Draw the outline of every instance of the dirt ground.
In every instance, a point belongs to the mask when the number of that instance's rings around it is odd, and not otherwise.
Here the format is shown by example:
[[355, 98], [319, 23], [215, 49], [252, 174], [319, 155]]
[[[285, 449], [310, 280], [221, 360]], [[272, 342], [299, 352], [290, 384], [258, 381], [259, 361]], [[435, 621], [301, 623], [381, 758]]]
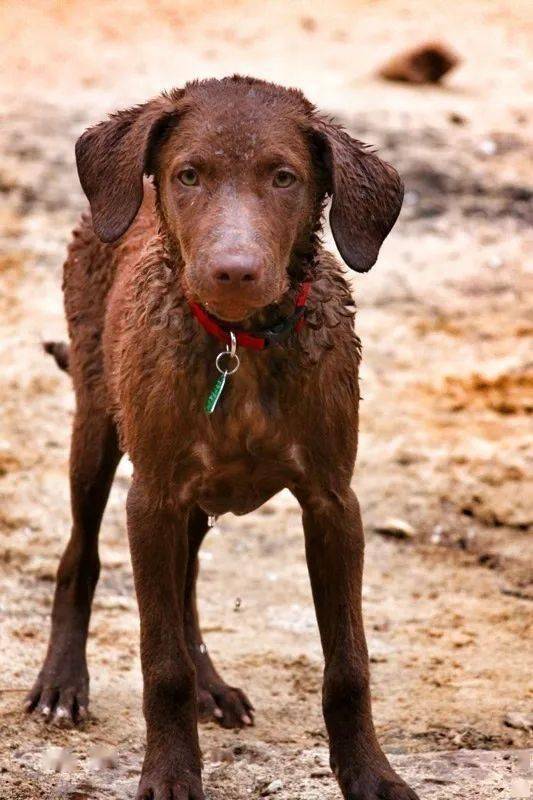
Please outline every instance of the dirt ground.
[[[144, 751], [137, 611], [125, 532], [124, 502], [129, 480], [127, 461], [120, 467], [102, 529], [102, 573], [95, 600], [89, 645], [92, 717], [81, 731], [57, 731], [22, 713], [20, 705], [44, 657], [55, 569], [69, 530], [67, 459], [73, 398], [69, 382], [40, 351], [41, 339], [65, 337], [60, 286], [63, 251], [83, 200], [74, 170], [73, 144], [82, 129], [108, 112], [193, 78], [242, 72], [301, 87], [318, 106], [336, 115], [358, 137], [378, 145], [404, 176], [407, 188], [404, 211], [373, 272], [353, 281], [358, 307], [357, 327], [364, 344], [360, 453], [354, 481], [363, 509], [367, 535], [365, 614], [371, 656], [375, 719], [384, 748], [425, 800], [531, 798], [530, 746], [532, 725], [531, 576], [531, 487], [528, 466], [533, 379], [530, 344], [533, 283], [527, 262], [533, 181], [530, 92], [533, 82], [526, 55], [533, 31], [533, 8], [525, 0], [424, 3], [420, 0], [213, 2], [53, 2], [1, 3], [0, 94], [0, 401], [0, 800], [129, 798], [134, 792]], [[201, 608], [206, 642], [226, 677], [247, 690], [258, 712], [254, 729], [229, 733], [210, 724], [201, 729], [207, 798], [237, 800], [273, 795], [281, 800], [317, 800], [340, 797], [327, 765], [327, 745], [320, 709], [321, 654], [304, 559], [300, 515], [295, 501], [283, 492], [252, 516], [223, 516], [208, 537], [202, 553]], [[435, 36], [451, 45], [464, 60], [439, 89], [382, 83], [373, 73], [395, 51]], [[408, 526], [406, 539], [391, 535], [391, 517]]]

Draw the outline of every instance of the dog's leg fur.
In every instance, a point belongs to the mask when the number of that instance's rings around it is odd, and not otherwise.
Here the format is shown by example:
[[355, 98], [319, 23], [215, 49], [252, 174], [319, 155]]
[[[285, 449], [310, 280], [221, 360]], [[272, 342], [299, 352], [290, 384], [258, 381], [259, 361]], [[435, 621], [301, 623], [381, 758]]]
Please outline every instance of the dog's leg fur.
[[299, 498], [302, 506], [307, 558], [325, 662], [323, 690], [323, 709], [330, 742], [331, 764], [345, 798], [381, 798], [388, 800], [416, 798], [391, 768], [378, 743], [372, 721], [369, 685], [369, 664], [362, 617], [362, 580], [364, 541], [358, 501], [349, 487], [341, 494], [324, 491], [322, 496]]
[[51, 718], [59, 724], [69, 724], [85, 717], [88, 704], [89, 679], [86, 661], [86, 644], [93, 594], [99, 575], [98, 532], [115, 471], [121, 456], [114, 424], [104, 412], [79, 398], [72, 434], [70, 470], [71, 499], [73, 524], [70, 538], [59, 565], [52, 614], [51, 634], [45, 662], [26, 701], [26, 708], [30, 711], [36, 708], [47, 718]]
[[129, 492], [127, 504], [129, 541], [141, 622], [141, 660], [144, 683], [144, 712], [147, 729], [147, 744], [138, 797], [156, 799], [171, 797], [175, 800], [204, 800], [201, 783], [201, 763], [197, 729], [196, 679], [194, 666], [185, 639], [184, 608], [188, 555], [188, 513], [156, 503], [136, 477]]
[[199, 714], [202, 719], [214, 719], [222, 726], [228, 728], [239, 728], [253, 723], [253, 707], [244, 693], [240, 689], [229, 686], [218, 673], [203, 642], [199, 622], [196, 599], [196, 585], [198, 574], [198, 552], [208, 529], [207, 515], [200, 508], [195, 508], [190, 514], [188, 531], [189, 537], [189, 554], [185, 598], [185, 634], [188, 648], [196, 667]]

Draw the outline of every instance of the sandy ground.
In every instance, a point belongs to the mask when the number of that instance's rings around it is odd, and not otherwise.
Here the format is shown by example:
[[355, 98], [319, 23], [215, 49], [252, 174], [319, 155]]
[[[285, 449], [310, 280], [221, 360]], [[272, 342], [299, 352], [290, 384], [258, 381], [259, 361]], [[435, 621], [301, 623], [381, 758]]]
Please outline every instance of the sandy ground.
[[[530, 351], [532, 279], [526, 263], [533, 177], [527, 53], [533, 22], [527, 2], [341, 2], [131, 2], [2, 4], [0, 171], [0, 587], [0, 800], [48, 798], [128, 798], [135, 790], [143, 752], [137, 612], [124, 527], [129, 464], [121, 464], [102, 530], [102, 574], [95, 600], [89, 648], [93, 716], [82, 731], [57, 731], [23, 715], [20, 703], [44, 657], [55, 569], [69, 530], [67, 459], [73, 400], [69, 382], [40, 351], [40, 339], [64, 337], [60, 280], [64, 247], [83, 200], [73, 165], [73, 142], [83, 128], [109, 111], [195, 77], [245, 72], [302, 87], [315, 103], [337, 115], [360, 138], [377, 144], [402, 173], [408, 186], [404, 211], [373, 272], [354, 281], [364, 356], [360, 455], [354, 481], [363, 508], [367, 534], [365, 613], [371, 655], [375, 718], [384, 748], [425, 799], [530, 797], [531, 693], [531, 554], [527, 434], [530, 427], [533, 382]], [[223, 517], [207, 538], [202, 557], [201, 608], [207, 645], [229, 679], [247, 690], [258, 711], [256, 727], [236, 734], [207, 725], [201, 731], [208, 799], [242, 800], [272, 793], [281, 800], [315, 800], [340, 797], [327, 767], [326, 739], [320, 712], [321, 655], [304, 560], [299, 510], [289, 495], [282, 494], [246, 518]], [[464, 60], [441, 89], [383, 84], [372, 73], [394, 51], [436, 35], [451, 44]], [[377, 532], [397, 517], [412, 528], [407, 540]]]

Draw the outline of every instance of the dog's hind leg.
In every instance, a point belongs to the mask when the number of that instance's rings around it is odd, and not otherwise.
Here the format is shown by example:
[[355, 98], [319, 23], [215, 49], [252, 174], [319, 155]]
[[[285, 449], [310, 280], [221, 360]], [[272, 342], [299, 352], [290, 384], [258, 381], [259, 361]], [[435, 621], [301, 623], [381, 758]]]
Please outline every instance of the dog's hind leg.
[[73, 524], [70, 538], [59, 565], [53, 604], [51, 633], [45, 661], [36, 681], [26, 700], [26, 710], [37, 710], [48, 720], [67, 725], [82, 720], [86, 714], [88, 702], [89, 679], [86, 661], [86, 644], [92, 600], [99, 573], [98, 536], [100, 525], [115, 471], [121, 456], [114, 423], [102, 410], [93, 406], [85, 394], [85, 400], [78, 403], [72, 434], [70, 468], [71, 499]]
[[196, 667], [199, 713], [201, 719], [213, 719], [225, 728], [238, 728], [253, 724], [253, 707], [243, 691], [227, 685], [214, 667], [202, 637], [199, 621], [196, 598], [196, 584], [199, 570], [198, 559], [198, 552], [208, 529], [208, 517], [200, 508], [196, 508], [190, 513], [189, 526], [189, 557], [186, 583], [185, 606], [185, 632], [188, 648]]

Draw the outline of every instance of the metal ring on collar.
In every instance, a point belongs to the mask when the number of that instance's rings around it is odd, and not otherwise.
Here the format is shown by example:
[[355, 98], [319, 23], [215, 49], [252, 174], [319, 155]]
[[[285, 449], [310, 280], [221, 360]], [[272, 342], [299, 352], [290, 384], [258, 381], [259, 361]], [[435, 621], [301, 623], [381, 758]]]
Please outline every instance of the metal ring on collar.
[[[230, 350], [226, 350], [221, 352], [217, 355], [215, 363], [218, 371], [222, 374], [232, 375], [237, 371], [240, 365], [240, 361], [239, 357], [236, 353], [232, 354]], [[235, 366], [231, 369], [222, 369], [220, 365], [220, 361], [223, 357], [227, 357], [235, 361]]]

